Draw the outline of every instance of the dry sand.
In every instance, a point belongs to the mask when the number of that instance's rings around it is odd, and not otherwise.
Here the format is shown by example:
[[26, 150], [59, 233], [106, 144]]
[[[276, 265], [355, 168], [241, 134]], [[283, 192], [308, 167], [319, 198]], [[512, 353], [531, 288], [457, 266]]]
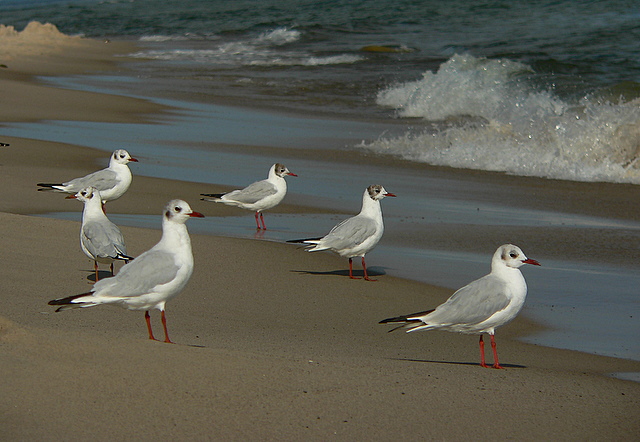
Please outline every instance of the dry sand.
[[[611, 378], [605, 373], [640, 371], [640, 363], [524, 344], [515, 339], [535, 326], [520, 317], [497, 332], [498, 349], [506, 370], [481, 369], [477, 364], [477, 338], [447, 333], [389, 334], [376, 322], [385, 317], [435, 305], [450, 295], [450, 291], [383, 275], [376, 284], [347, 279], [344, 261], [329, 254], [307, 254], [292, 245], [192, 235], [196, 271], [184, 292], [167, 306], [169, 331], [177, 346], [147, 340], [143, 313], [103, 307], [54, 313], [47, 300], [88, 290], [93, 266], [79, 250], [78, 223], [26, 215], [79, 208], [78, 202], [64, 200], [62, 195], [34, 191], [36, 182], [60, 176], [74, 178], [104, 165], [105, 153], [77, 146], [1, 137], [12, 146], [0, 149], [0, 223], [3, 227], [0, 311], [0, 432], [5, 440], [151, 440], [235, 440], [249, 438], [264, 440], [395, 440], [401, 438], [456, 440], [463, 438], [601, 440], [637, 440], [640, 436], [640, 384]], [[36, 120], [54, 115], [58, 118], [116, 121], [143, 117], [162, 108], [140, 100], [55, 89], [37, 82], [31, 75], [65, 73], [58, 63], [61, 56], [83, 71], [116, 69], [114, 45], [76, 39], [52, 55], [42, 50], [37, 58], [0, 59], [7, 67], [0, 70], [1, 121]], [[121, 213], [159, 213], [166, 200], [179, 196], [207, 215], [222, 209], [193, 200], [202, 188], [193, 184], [136, 176], [129, 193], [108, 207]], [[122, 228], [130, 253], [137, 255], [155, 244], [161, 233], [150, 229]], [[160, 333], [158, 315], [153, 312], [154, 325]]]

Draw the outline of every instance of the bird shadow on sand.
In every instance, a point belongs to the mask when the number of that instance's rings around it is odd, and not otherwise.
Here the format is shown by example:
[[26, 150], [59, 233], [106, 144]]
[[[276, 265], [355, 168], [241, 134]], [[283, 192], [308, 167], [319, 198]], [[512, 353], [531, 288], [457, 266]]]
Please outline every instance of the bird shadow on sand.
[[[459, 365], [476, 366], [480, 366], [478, 362], [470, 362], [448, 361], [444, 361], [428, 360], [408, 358], [388, 358], [391, 360], [412, 362], [429, 363], [440, 364]], [[501, 363], [501, 366], [505, 368], [515, 368], [522, 369], [527, 368], [526, 366], [514, 364], [507, 364]]]
[[[322, 272], [320, 271], [298, 270], [291, 270], [291, 272], [300, 274], [317, 275], [331, 275], [349, 277], [349, 269], [343, 269], [341, 270], [326, 271]], [[386, 275], [386, 271], [380, 267], [368, 267], [368, 277], [375, 277], [382, 276]], [[353, 270], [353, 276], [361, 279], [364, 277], [364, 273], [362, 269], [358, 270]]]
[[[195, 344], [181, 343], [173, 342], [169, 345], [174, 345], [183, 347], [202, 348], [207, 348], [207, 346], [199, 344]], [[165, 342], [161, 341], [155, 341], [162, 344], [166, 344]]]
[[[93, 284], [96, 282], [96, 278], [95, 271], [93, 270], [83, 270], [89, 273], [86, 278], [88, 284]], [[98, 272], [98, 276], [99, 280], [105, 279], [113, 276], [109, 270], [99, 270]]]

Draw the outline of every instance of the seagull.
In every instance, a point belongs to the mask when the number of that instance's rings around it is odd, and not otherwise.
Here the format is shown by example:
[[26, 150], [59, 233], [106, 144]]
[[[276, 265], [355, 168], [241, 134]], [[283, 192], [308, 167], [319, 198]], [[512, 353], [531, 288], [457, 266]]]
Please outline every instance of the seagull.
[[330, 250], [349, 259], [349, 275], [351, 279], [360, 279], [353, 276], [353, 269], [352, 258], [360, 256], [362, 260], [362, 265], [364, 272], [364, 279], [370, 281], [376, 281], [368, 276], [364, 255], [374, 248], [382, 237], [384, 229], [380, 200], [385, 197], [395, 197], [396, 195], [386, 191], [382, 185], [371, 185], [364, 190], [362, 208], [359, 214], [343, 221], [337, 225], [324, 237], [292, 240], [286, 242], [309, 244], [307, 252]]
[[404, 329], [408, 332], [437, 329], [468, 334], [480, 334], [479, 342], [482, 367], [488, 367], [485, 362], [483, 332], [490, 335], [494, 358], [493, 368], [499, 369], [503, 368], [499, 363], [494, 334], [496, 328], [509, 322], [516, 317], [523, 306], [527, 292], [527, 285], [519, 269], [524, 264], [540, 265], [536, 260], [527, 258], [519, 247], [507, 243], [499, 247], [493, 256], [491, 264], [491, 273], [459, 289], [444, 303], [432, 310], [381, 320], [380, 324], [401, 324], [392, 330]]
[[38, 183], [38, 191], [53, 191], [74, 194], [87, 187], [93, 187], [100, 192], [103, 204], [109, 201], [116, 200], [124, 194], [130, 186], [132, 179], [132, 174], [127, 164], [130, 162], [139, 162], [134, 158], [124, 149], [119, 149], [114, 151], [110, 158], [109, 166], [108, 167], [85, 176], [62, 183], [57, 184], [53, 183]]
[[90, 307], [102, 304], [114, 304], [130, 310], [144, 310], [150, 340], [155, 340], [151, 326], [149, 310], [154, 308], [160, 310], [166, 343], [172, 343], [167, 332], [165, 312], [165, 303], [183, 290], [191, 276], [193, 269], [193, 258], [190, 239], [185, 223], [191, 217], [204, 217], [201, 213], [193, 211], [187, 202], [176, 199], [166, 204], [162, 217], [162, 236], [160, 241], [153, 247], [122, 268], [116, 276], [97, 281], [90, 292], [53, 300], [47, 304], [60, 306], [55, 312], [76, 308]]
[[99, 281], [98, 262], [110, 264], [111, 275], [114, 276], [114, 260], [122, 260], [126, 263], [134, 258], [127, 255], [123, 236], [119, 228], [107, 218], [101, 207], [101, 196], [99, 191], [92, 187], [88, 187], [81, 190], [76, 194], [65, 197], [68, 199], [76, 199], [84, 203], [80, 236], [81, 247], [83, 251], [89, 258], [94, 260], [95, 280]]
[[[297, 177], [297, 175], [291, 172], [283, 164], [277, 163], [271, 166], [267, 179], [256, 182], [242, 189], [220, 194], [201, 194], [203, 201], [210, 201], [223, 203], [227, 205], [234, 206], [253, 211], [255, 211], [255, 217], [258, 230], [262, 229], [266, 231], [266, 227], [263, 216], [262, 211], [272, 208], [279, 204], [285, 196], [287, 191], [287, 185], [284, 178], [286, 175]], [[258, 217], [262, 223], [261, 228]]]

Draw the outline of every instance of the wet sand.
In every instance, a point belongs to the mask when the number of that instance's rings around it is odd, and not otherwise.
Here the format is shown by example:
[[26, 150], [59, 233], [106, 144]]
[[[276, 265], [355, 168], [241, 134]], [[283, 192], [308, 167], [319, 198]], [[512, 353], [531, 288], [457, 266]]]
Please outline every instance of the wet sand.
[[[93, 264], [79, 251], [78, 223], [29, 215], [64, 210], [80, 210], [78, 203], [55, 194], [34, 191], [36, 181], [79, 176], [104, 166], [105, 152], [78, 146], [2, 136], [1, 141], [12, 145], [0, 149], [0, 221], [4, 231], [0, 328], [3, 380], [0, 384], [0, 430], [9, 439], [227, 439], [314, 440], [395, 439], [408, 436], [450, 440], [472, 437], [531, 439], [614, 440], [637, 438], [640, 434], [640, 384], [607, 377], [607, 373], [640, 371], [640, 362], [598, 356], [522, 343], [516, 339], [538, 327], [521, 316], [495, 334], [505, 371], [479, 368], [477, 338], [442, 332], [416, 334], [390, 333], [376, 322], [383, 318], [437, 305], [452, 291], [383, 274], [375, 284], [347, 279], [345, 261], [330, 254], [309, 254], [289, 245], [272, 242], [191, 235], [196, 265], [192, 279], [182, 294], [167, 305], [169, 331], [177, 346], [147, 340], [143, 314], [104, 306], [55, 314], [48, 300], [89, 290]], [[0, 121], [48, 118], [107, 121], [140, 118], [162, 111], [161, 106], [141, 100], [51, 88], [30, 76], [35, 73], [68, 74], [55, 57], [43, 55], [0, 69], [0, 85], [12, 106], [3, 106]], [[229, 209], [193, 200], [202, 184], [136, 175], [129, 193], [107, 207], [115, 213], [158, 214], [168, 199], [184, 198], [205, 215], [224, 216]], [[632, 186], [564, 184], [576, 191], [561, 202], [575, 205], [575, 211], [619, 210], [621, 218], [635, 219], [624, 199], [637, 194]], [[114, 46], [84, 40], [64, 48], [65, 58], [77, 60], [83, 71], [117, 69]], [[161, 236], [158, 230], [122, 227], [129, 251], [136, 255], [151, 247]], [[540, 195], [526, 204], [541, 204], [563, 194], [541, 180], [498, 177]], [[443, 244], [470, 232], [442, 230]], [[308, 211], [295, 198], [281, 211]], [[460, 179], [481, 180], [482, 173], [460, 173]], [[157, 312], [152, 313], [155, 329], [160, 330]], [[80, 49], [91, 44], [91, 59]]]

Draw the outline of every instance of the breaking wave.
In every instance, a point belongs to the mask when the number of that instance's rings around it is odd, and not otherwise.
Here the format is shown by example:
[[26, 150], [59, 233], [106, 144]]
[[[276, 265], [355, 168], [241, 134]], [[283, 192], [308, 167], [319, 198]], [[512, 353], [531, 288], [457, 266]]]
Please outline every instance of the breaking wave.
[[409, 160], [453, 167], [499, 171], [520, 175], [572, 180], [622, 182], [640, 184], [640, 101], [591, 94], [572, 101], [560, 98], [551, 88], [542, 89], [534, 84], [535, 73], [529, 66], [508, 60], [494, 60], [456, 54], [440, 66], [437, 72], [426, 72], [420, 80], [388, 87], [378, 93], [377, 104], [395, 109], [399, 116], [419, 118], [430, 122], [424, 130], [408, 132], [397, 138], [383, 138], [361, 146], [370, 150], [399, 156]]

